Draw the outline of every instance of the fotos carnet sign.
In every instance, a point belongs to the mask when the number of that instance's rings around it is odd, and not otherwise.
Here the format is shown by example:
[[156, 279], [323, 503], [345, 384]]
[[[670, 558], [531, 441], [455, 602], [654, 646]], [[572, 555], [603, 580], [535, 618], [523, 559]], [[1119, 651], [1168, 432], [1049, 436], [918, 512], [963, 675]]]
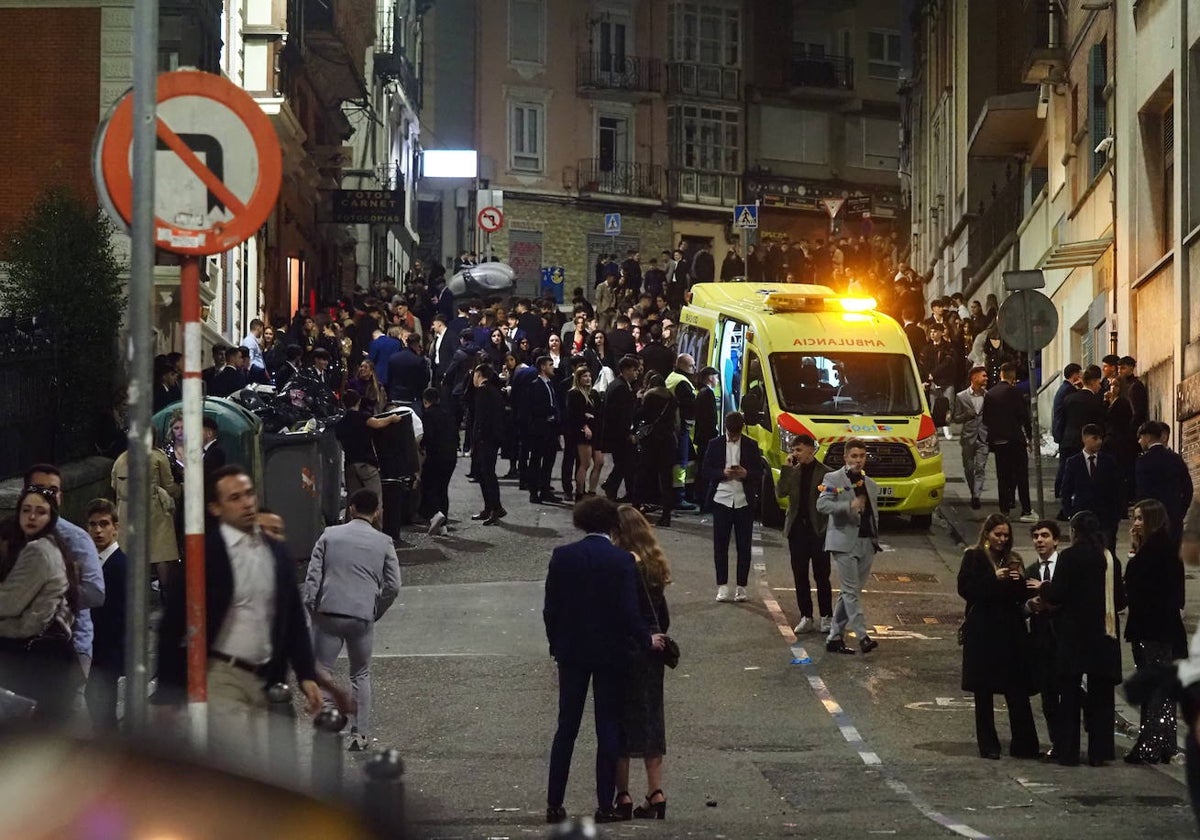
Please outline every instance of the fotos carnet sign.
[[329, 190], [330, 206], [328, 217], [321, 220], [334, 223], [347, 224], [403, 224], [405, 220], [405, 209], [404, 194], [403, 190]]
[[[197, 71], [177, 71], [160, 75], [157, 81], [154, 242], [158, 248], [186, 255], [220, 254], [251, 237], [269, 217], [278, 196], [282, 173], [282, 155], [274, 125], [251, 96], [224, 77]], [[126, 224], [131, 223], [133, 207], [131, 160], [133, 121], [132, 93], [126, 95], [99, 129], [96, 147], [97, 189], [105, 205], [111, 207]]]

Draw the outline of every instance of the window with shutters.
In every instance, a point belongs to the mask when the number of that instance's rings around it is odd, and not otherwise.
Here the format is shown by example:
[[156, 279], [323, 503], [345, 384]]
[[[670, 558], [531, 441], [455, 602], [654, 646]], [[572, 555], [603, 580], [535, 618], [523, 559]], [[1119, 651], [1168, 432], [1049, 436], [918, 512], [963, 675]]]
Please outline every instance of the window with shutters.
[[891, 30], [870, 30], [868, 34], [868, 75], [872, 78], [893, 80], [898, 79], [901, 66], [901, 36], [899, 32]]
[[1159, 215], [1162, 220], [1162, 249], [1164, 254], [1172, 248], [1174, 236], [1175, 196], [1174, 183], [1175, 155], [1175, 136], [1174, 109], [1172, 104], [1162, 115], [1161, 121], [1162, 187], [1162, 210]]
[[509, 102], [510, 149], [510, 170], [515, 171], [541, 173], [544, 168], [544, 130], [545, 112], [543, 103]]
[[1109, 133], [1108, 104], [1105, 92], [1108, 74], [1107, 49], [1107, 38], [1092, 47], [1089, 65], [1089, 111], [1090, 141], [1088, 150], [1092, 156], [1091, 176], [1094, 180], [1108, 161], [1108, 150], [1095, 151]]

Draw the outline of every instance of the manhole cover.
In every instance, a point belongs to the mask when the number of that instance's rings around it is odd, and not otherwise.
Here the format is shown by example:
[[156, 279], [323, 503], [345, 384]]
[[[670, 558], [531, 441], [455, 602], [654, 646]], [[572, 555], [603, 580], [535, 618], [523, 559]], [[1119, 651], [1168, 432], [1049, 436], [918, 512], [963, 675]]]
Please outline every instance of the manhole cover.
[[873, 572], [871, 576], [875, 580], [881, 582], [916, 583], [938, 583], [937, 577], [931, 574], [924, 573], [904, 572]]
[[897, 626], [923, 626], [956, 625], [962, 622], [964, 615], [960, 612], [947, 614], [897, 614]]

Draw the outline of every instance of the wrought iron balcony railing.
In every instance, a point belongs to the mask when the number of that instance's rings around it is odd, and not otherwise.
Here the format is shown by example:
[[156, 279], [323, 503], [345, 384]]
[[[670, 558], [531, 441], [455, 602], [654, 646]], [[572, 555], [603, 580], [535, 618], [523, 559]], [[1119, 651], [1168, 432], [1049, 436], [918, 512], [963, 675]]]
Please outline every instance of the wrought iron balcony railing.
[[662, 63], [659, 59], [587, 51], [578, 54], [577, 81], [579, 89], [592, 90], [612, 90], [636, 92], [659, 92], [662, 88]]
[[582, 193], [594, 193], [634, 197], [661, 201], [664, 193], [663, 169], [660, 165], [613, 161], [592, 158], [579, 161], [577, 173], [577, 189]]
[[793, 45], [788, 68], [787, 81], [789, 87], [805, 87], [850, 90], [854, 90], [854, 60], [849, 57], [837, 55], [816, 56], [805, 51], [802, 45]]

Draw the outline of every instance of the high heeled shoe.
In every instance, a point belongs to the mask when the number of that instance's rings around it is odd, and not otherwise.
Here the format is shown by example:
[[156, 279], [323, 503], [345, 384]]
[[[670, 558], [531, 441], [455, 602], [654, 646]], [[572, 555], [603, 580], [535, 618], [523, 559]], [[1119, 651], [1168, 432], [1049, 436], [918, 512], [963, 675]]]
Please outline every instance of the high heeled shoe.
[[[633, 809], [633, 816], [640, 819], [656, 819], [661, 820], [665, 819], [666, 807], [666, 801], [664, 792], [659, 788], [649, 794], [645, 799], [645, 804], [637, 807]], [[662, 801], [654, 802], [653, 798], [660, 795], [663, 797]]]
[[620, 814], [623, 820], [632, 820], [633, 806], [632, 798], [628, 791], [619, 791], [616, 796], [616, 801], [613, 808], [616, 812]]

